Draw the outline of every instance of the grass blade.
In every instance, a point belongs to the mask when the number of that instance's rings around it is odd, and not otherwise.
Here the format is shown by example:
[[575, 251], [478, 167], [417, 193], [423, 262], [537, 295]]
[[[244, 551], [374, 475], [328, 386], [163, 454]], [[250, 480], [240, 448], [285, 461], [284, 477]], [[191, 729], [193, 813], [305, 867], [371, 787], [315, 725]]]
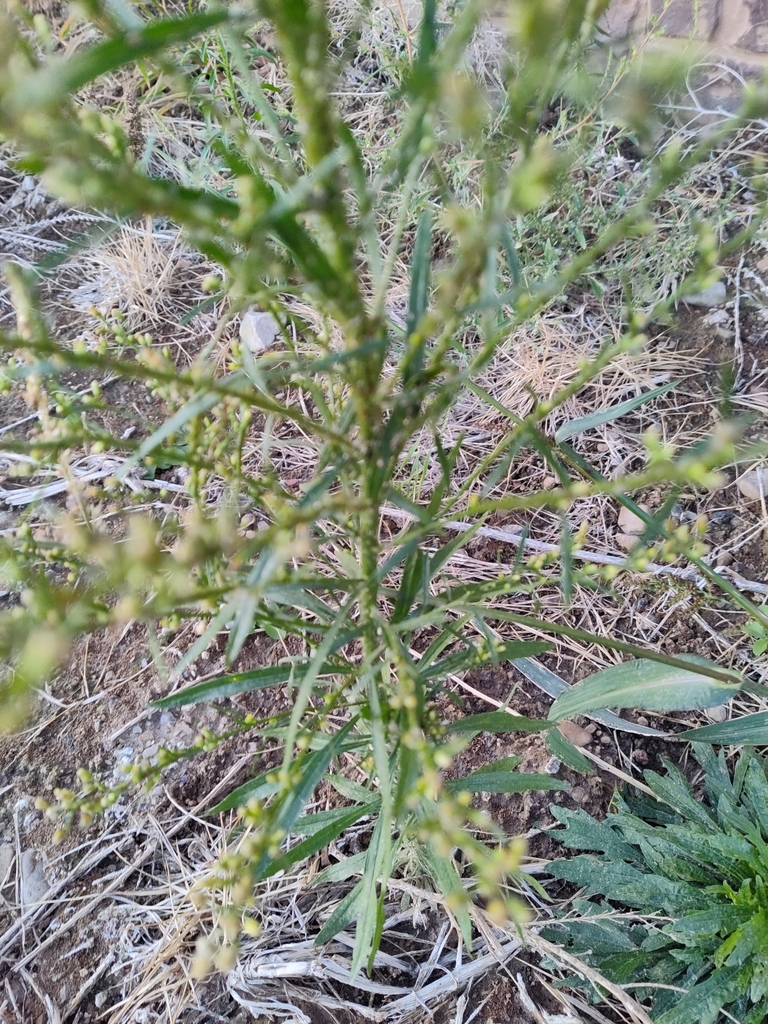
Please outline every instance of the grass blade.
[[[182, 706], [199, 703], [205, 701], [219, 700], [239, 694], [282, 684], [288, 682], [297, 674], [309, 667], [310, 662], [289, 662], [279, 665], [220, 676], [191, 686], [153, 702], [150, 706], [165, 708]], [[334, 674], [344, 671], [344, 666], [334, 663], [325, 663], [317, 672], [318, 676]]]
[[758, 712], [739, 717], [729, 721], [686, 731], [680, 734], [680, 738], [692, 742], [703, 742], [722, 745], [759, 745], [768, 744], [768, 712]]
[[455, 792], [488, 793], [521, 793], [533, 790], [543, 791], [552, 790], [570, 790], [570, 785], [547, 774], [502, 771], [498, 772], [482, 770], [471, 774], [461, 779], [451, 780], [446, 783], [448, 789]]
[[704, 676], [696, 671], [697, 666], [708, 663], [704, 659], [691, 655], [683, 655], [679, 658], [691, 666], [683, 671], [642, 659], [620, 664], [601, 671], [574, 685], [556, 699], [549, 713], [550, 720], [559, 721], [606, 705], [621, 708], [629, 707], [658, 711], [684, 710], [718, 706], [741, 690], [741, 683], [727, 683]]
[[663, 395], [680, 384], [679, 380], [668, 383], [625, 401], [608, 407], [590, 415], [576, 418], [562, 425], [555, 434], [555, 441], [559, 443], [579, 434], [615, 420], [631, 412], [650, 401]]
[[[516, 668], [540, 689], [551, 697], [556, 698], [570, 688], [570, 684], [534, 659], [528, 658], [522, 658], [512, 661]], [[629, 722], [610, 711], [602, 708], [591, 712], [586, 716], [610, 728], [645, 736], [664, 737], [665, 733], [659, 730]]]
[[450, 724], [447, 728], [448, 733], [473, 733], [486, 732], [493, 733], [546, 731], [552, 728], [552, 723], [538, 719], [531, 719], [524, 716], [511, 714], [500, 711], [470, 715]]

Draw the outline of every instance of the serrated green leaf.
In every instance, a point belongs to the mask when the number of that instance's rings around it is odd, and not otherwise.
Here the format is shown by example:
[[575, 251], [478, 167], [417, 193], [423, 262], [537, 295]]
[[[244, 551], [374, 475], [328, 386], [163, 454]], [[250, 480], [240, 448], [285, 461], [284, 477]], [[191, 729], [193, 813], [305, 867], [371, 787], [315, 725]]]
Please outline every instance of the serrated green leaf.
[[664, 926], [664, 934], [685, 945], [693, 945], [702, 938], [716, 936], [725, 932], [729, 932], [745, 923], [751, 915], [750, 909], [727, 904], [717, 904], [703, 911], [690, 913], [679, 920]]
[[556, 820], [565, 825], [563, 830], [548, 830], [548, 834], [570, 849], [585, 850], [602, 853], [622, 861], [634, 862], [639, 859], [637, 850], [631, 845], [623, 840], [620, 835], [609, 823], [613, 820], [618, 820], [618, 816], [609, 815], [605, 821], [598, 821], [581, 809], [573, 810], [552, 805], [551, 812]]
[[595, 413], [569, 421], [562, 425], [555, 434], [555, 440], [558, 444], [574, 436], [615, 420], [631, 412], [650, 401], [663, 395], [680, 384], [680, 381], [675, 381], [653, 389], [626, 401], [612, 405]]
[[727, 683], [696, 673], [696, 664], [712, 664], [693, 655], [685, 655], [680, 658], [691, 664], [691, 669], [685, 671], [651, 661], [639, 659], [605, 669], [572, 686], [556, 700], [549, 713], [550, 720], [562, 720], [600, 707], [635, 708], [658, 711], [684, 710], [717, 706], [738, 693], [741, 687], [740, 677], [734, 675], [734, 683]]
[[676, 1003], [674, 1007], [657, 1018], [655, 1024], [698, 1024], [715, 1024], [723, 1006], [738, 996], [743, 989], [748, 977], [748, 972], [743, 968], [724, 968], [715, 971], [705, 980], [696, 984]]
[[666, 761], [667, 775], [663, 776], [653, 771], [646, 771], [643, 776], [647, 785], [653, 790], [654, 794], [680, 814], [710, 830], [715, 832], [716, 826], [712, 812], [704, 805], [693, 797], [688, 783], [684, 776], [670, 763]]

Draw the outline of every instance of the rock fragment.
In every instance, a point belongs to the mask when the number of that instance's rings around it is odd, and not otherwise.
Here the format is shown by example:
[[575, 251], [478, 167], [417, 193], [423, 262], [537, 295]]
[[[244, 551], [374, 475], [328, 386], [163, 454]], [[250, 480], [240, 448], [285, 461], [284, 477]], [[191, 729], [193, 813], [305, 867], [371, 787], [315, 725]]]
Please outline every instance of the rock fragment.
[[768, 467], [762, 467], [744, 474], [737, 481], [737, 486], [741, 494], [750, 501], [758, 501], [764, 497], [768, 497]]
[[689, 305], [705, 307], [714, 307], [722, 305], [727, 301], [727, 291], [725, 283], [721, 281], [716, 282], [700, 292], [682, 297], [682, 301]]
[[[618, 525], [619, 529], [622, 533], [637, 536], [641, 535], [647, 527], [642, 519], [628, 508], [622, 506], [619, 513], [618, 520]], [[648, 514], [651, 512], [650, 507], [645, 504], [639, 504], [638, 507]]]
[[272, 314], [259, 311], [253, 308], [243, 314], [241, 321], [239, 334], [241, 342], [256, 357], [274, 346], [280, 332], [280, 324]]
[[558, 724], [558, 729], [565, 739], [576, 746], [585, 746], [592, 742], [593, 738], [592, 734], [584, 728], [573, 722], [565, 721]]

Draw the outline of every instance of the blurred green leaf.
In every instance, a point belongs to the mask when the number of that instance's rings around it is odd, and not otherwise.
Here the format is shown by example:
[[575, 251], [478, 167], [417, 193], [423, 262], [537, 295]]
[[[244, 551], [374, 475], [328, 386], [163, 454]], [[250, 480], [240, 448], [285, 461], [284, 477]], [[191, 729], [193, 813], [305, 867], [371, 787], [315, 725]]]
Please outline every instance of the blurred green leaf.
[[559, 443], [584, 432], [613, 421], [631, 412], [645, 404], [663, 395], [680, 384], [678, 380], [650, 390], [623, 402], [609, 406], [595, 413], [569, 421], [562, 425], [555, 434], [555, 441]]
[[[219, 700], [239, 694], [278, 685], [300, 678], [309, 666], [309, 661], [284, 662], [274, 666], [220, 676], [185, 688], [153, 702], [151, 706], [166, 708], [189, 705], [206, 701]], [[328, 662], [322, 668], [318, 676], [345, 672], [345, 667], [339, 663]]]
[[461, 732], [469, 732], [473, 733], [484, 732], [493, 733], [546, 731], [552, 728], [552, 724], [539, 719], [532, 719], [516, 714], [509, 714], [503, 711], [498, 711], [469, 715], [449, 724], [447, 731], [452, 733]]

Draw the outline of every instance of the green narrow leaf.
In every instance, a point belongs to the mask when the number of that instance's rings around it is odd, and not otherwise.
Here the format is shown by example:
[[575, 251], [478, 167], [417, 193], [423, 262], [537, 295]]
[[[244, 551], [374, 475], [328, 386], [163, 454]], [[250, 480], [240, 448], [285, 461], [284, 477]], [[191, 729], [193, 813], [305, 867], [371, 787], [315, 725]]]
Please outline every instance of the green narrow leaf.
[[211, 391], [206, 391], [193, 398], [182, 407], [147, 438], [143, 442], [139, 447], [122, 465], [114, 475], [117, 480], [122, 481], [126, 476], [144, 457], [152, 452], [170, 436], [176, 433], [193, 418], [207, 411], [221, 401], [221, 396]]
[[[570, 689], [570, 685], [564, 680], [539, 662], [531, 658], [513, 659], [513, 665], [535, 685], [550, 696], [555, 698]], [[625, 720], [605, 709], [601, 709], [589, 713], [588, 717], [611, 728], [645, 736], [663, 737], [667, 734], [651, 727], [641, 726]]]
[[289, 832], [322, 779], [333, 758], [339, 754], [344, 746], [344, 742], [357, 721], [356, 717], [333, 735], [323, 748], [308, 755], [304, 755], [299, 759], [300, 771], [298, 783], [294, 784], [283, 800], [274, 819], [274, 827]]
[[544, 720], [532, 719], [519, 715], [515, 715], [500, 711], [470, 715], [449, 724], [446, 731], [450, 733], [476, 733], [483, 732], [494, 733], [546, 731], [552, 729], [552, 723]]
[[366, 879], [362, 878], [355, 886], [337, 905], [315, 939], [314, 945], [319, 946], [327, 942], [344, 929], [358, 916], [366, 899], [367, 893]]
[[560, 550], [561, 572], [561, 588], [565, 607], [570, 609], [573, 591], [573, 563], [572, 559], [573, 545], [573, 539], [571, 529], [567, 517], [563, 514], [561, 525], [561, 541]]
[[428, 871], [438, 890], [450, 901], [451, 911], [456, 917], [466, 949], [471, 953], [473, 946], [472, 923], [466, 904], [466, 893], [457, 872], [455, 865], [449, 858], [439, 855], [433, 848], [432, 843], [427, 843], [421, 850], [421, 854]]
[[659, 711], [686, 710], [718, 706], [741, 690], [741, 682], [726, 683], [695, 672], [696, 665], [714, 666], [706, 660], [693, 655], [683, 655], [679, 658], [692, 666], [684, 671], [644, 659], [639, 659], [605, 669], [572, 686], [555, 701], [549, 713], [550, 720], [560, 720], [604, 706], [622, 708], [629, 707]]
[[568, 790], [571, 786], [546, 774], [526, 773], [515, 772], [514, 768], [521, 761], [519, 757], [501, 759], [484, 766], [479, 770], [461, 779], [451, 780], [446, 783], [447, 788], [453, 791], [499, 793], [520, 793], [532, 790]]
[[281, 785], [276, 781], [268, 781], [267, 776], [268, 772], [260, 775], [238, 787], [206, 813], [210, 815], [221, 814], [247, 805], [251, 799], [263, 799], [279, 791]]
[[[413, 334], [428, 308], [431, 271], [430, 254], [432, 235], [432, 216], [429, 209], [425, 209], [419, 218], [411, 261], [411, 281], [406, 328], [407, 339]], [[416, 372], [422, 367], [414, 366]]]
[[732, 719], [723, 723], [706, 726], [686, 731], [680, 734], [680, 738], [693, 742], [727, 745], [759, 745], [768, 744], [768, 712], [758, 712]]
[[152, 21], [139, 31], [133, 31], [106, 41], [66, 59], [57, 59], [41, 71], [31, 83], [35, 103], [58, 102], [65, 94], [74, 93], [90, 82], [129, 63], [151, 56], [171, 45], [184, 42], [235, 17], [231, 11], [225, 8], [196, 14], [187, 17]]
[[362, 807], [336, 809], [327, 813], [328, 817], [324, 819], [327, 823], [319, 827], [311, 820], [321, 815], [311, 815], [306, 819], [300, 819], [291, 829], [294, 833], [311, 828], [308, 838], [297, 844], [271, 862], [266, 870], [261, 874], [262, 878], [270, 877], [279, 871], [284, 870], [322, 850], [346, 830], [375, 808], [373, 803]]
[[228, 666], [234, 662], [239, 654], [245, 642], [253, 631], [256, 612], [260, 600], [254, 594], [247, 594], [240, 604], [236, 613], [234, 623], [229, 635], [226, 653], [226, 662]]
[[[358, 918], [350, 973], [351, 977], [355, 977], [364, 963], [376, 949], [376, 936], [379, 929], [379, 906], [382, 901], [386, 885], [383, 881], [380, 893], [379, 888], [379, 880], [385, 855], [384, 819], [381, 815], [377, 820], [366, 855], [362, 881], [365, 883], [364, 895], [358, 909]], [[390, 827], [389, 821], [386, 828]]]
[[558, 728], [553, 728], [547, 733], [545, 740], [547, 748], [552, 755], [558, 758], [569, 767], [582, 774], [593, 774], [594, 766], [577, 747], [566, 739]]
[[500, 644], [493, 640], [493, 658], [489, 649], [490, 645], [477, 646], [469, 645], [464, 649], [422, 668], [424, 658], [419, 666], [419, 675], [424, 681], [467, 670], [490, 662], [501, 663], [548, 652], [552, 645], [545, 641], [508, 641]]
[[[164, 708], [182, 706], [206, 701], [219, 700], [239, 694], [286, 683], [297, 674], [299, 675], [309, 667], [309, 662], [290, 662], [259, 669], [219, 676], [183, 689], [151, 703], [150, 706]], [[317, 674], [321, 676], [343, 672], [343, 667], [332, 663], [325, 663]]]
[[625, 401], [608, 407], [590, 415], [577, 418], [562, 425], [555, 434], [555, 440], [558, 444], [576, 435], [615, 420], [660, 396], [679, 385], [681, 381], [674, 381]]
[[314, 887], [333, 882], [334, 883], [345, 881], [354, 875], [360, 875], [364, 867], [366, 852], [362, 851], [332, 864], [310, 880], [309, 885]]

